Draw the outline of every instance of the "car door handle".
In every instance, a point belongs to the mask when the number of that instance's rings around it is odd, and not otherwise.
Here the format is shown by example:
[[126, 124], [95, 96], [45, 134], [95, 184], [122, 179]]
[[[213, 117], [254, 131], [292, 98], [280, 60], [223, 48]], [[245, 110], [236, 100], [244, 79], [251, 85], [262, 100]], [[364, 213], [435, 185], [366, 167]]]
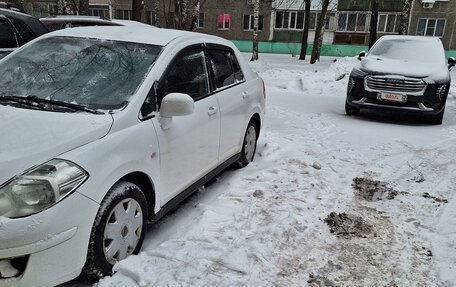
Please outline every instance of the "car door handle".
[[210, 107], [208, 111], [208, 115], [211, 116], [215, 115], [216, 114], [218, 110], [217, 111], [217, 107]]
[[243, 91], [242, 94], [243, 99], [247, 99], [249, 96], [249, 92], [247, 91]]

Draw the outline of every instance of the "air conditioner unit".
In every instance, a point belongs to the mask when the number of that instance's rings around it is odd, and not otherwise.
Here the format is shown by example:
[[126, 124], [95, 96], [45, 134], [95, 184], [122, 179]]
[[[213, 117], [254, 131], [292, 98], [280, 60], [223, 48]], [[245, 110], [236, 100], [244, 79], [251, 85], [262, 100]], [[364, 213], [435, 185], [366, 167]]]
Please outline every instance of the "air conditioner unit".
[[423, 0], [421, 1], [422, 3], [423, 8], [428, 9], [429, 9], [433, 8], [435, 1], [436, 0]]

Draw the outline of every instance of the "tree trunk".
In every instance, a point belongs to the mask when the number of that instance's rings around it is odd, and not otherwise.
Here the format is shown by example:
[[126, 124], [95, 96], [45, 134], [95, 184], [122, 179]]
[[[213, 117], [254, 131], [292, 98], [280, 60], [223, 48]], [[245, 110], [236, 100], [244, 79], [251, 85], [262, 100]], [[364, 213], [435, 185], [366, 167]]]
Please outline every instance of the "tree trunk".
[[378, 0], [372, 0], [372, 4], [371, 11], [372, 12], [371, 17], [370, 27], [369, 44], [369, 49], [373, 48], [372, 47], [375, 43], [377, 39], [377, 35], [378, 15]]
[[141, 21], [141, 16], [142, 4], [143, 0], [132, 0], [132, 20], [137, 21]]
[[322, 46], [324, 32], [326, 21], [326, 17], [329, 4], [329, 0], [323, 0], [322, 4], [322, 8], [317, 28], [315, 33], [315, 37], [313, 47], [310, 63], [311, 64], [313, 64], [320, 59], [321, 46]]
[[79, 5], [78, 14], [81, 15], [89, 15], [89, 0], [79, 0]]
[[195, 31], [198, 26], [199, 15], [200, 11], [201, 1], [199, 0], [195, 0], [194, 3], [193, 11], [192, 16], [190, 29], [191, 31]]
[[401, 35], [407, 35], [408, 33], [409, 17], [410, 19], [411, 8], [412, 0], [405, 0], [402, 12], [401, 13], [399, 33]]
[[305, 19], [303, 32], [302, 37], [301, 51], [300, 53], [299, 60], [305, 60], [307, 51], [308, 43], [309, 24], [310, 20], [310, 18], [311, 0], [304, 0], [305, 2]]
[[254, 16], [253, 43], [253, 49], [251, 61], [254, 61], [259, 59], [258, 42], [258, 36], [259, 16], [259, 0], [254, 0]]

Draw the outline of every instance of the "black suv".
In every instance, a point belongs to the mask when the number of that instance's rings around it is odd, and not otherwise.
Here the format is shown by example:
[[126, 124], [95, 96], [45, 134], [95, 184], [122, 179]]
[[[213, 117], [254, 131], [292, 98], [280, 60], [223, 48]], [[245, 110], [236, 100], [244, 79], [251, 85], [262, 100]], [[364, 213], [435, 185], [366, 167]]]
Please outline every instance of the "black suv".
[[39, 36], [48, 32], [45, 26], [36, 18], [27, 14], [19, 12], [20, 8], [14, 6], [8, 5], [4, 2], [0, 2], [1, 6], [0, 11], [0, 59], [5, 56], [16, 48], [21, 46]]
[[429, 123], [441, 125], [451, 81], [449, 70], [455, 63], [455, 59], [451, 58], [446, 62], [443, 46], [439, 38], [414, 36], [382, 36], [368, 53], [362, 52], [358, 58], [361, 62], [353, 68], [348, 83], [345, 110], [347, 115], [359, 114], [360, 109], [374, 109], [393, 110], [404, 113], [425, 115]]

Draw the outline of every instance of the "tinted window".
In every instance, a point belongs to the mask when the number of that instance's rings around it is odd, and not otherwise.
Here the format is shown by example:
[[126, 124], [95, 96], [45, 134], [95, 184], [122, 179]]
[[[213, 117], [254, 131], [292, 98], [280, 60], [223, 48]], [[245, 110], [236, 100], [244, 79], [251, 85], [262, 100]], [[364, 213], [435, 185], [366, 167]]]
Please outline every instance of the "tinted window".
[[241, 69], [236, 57], [234, 54], [235, 53], [230, 53], [232, 63], [234, 72], [235, 78], [237, 81], [242, 81], [244, 80], [244, 76]]
[[231, 62], [231, 56], [229, 51], [221, 50], [208, 50], [207, 52], [209, 60], [210, 66], [213, 72], [215, 80], [215, 85], [217, 89], [230, 85], [235, 83], [235, 78], [234, 73]]
[[11, 21], [14, 26], [19, 33], [20, 35], [19, 43], [21, 46], [37, 37], [36, 36], [35, 34], [28, 25], [21, 21], [16, 19], [11, 19]]
[[208, 87], [207, 75], [203, 53], [201, 52], [188, 50], [190, 51], [185, 51], [179, 54], [175, 60], [173, 60], [160, 83], [162, 87], [160, 94], [161, 98], [170, 93], [182, 93], [187, 94], [196, 100], [207, 94], [209, 90]]
[[0, 48], [13, 48], [17, 47], [17, 43], [13, 32], [10, 28], [8, 22], [5, 20], [1, 20], [0, 18]]

